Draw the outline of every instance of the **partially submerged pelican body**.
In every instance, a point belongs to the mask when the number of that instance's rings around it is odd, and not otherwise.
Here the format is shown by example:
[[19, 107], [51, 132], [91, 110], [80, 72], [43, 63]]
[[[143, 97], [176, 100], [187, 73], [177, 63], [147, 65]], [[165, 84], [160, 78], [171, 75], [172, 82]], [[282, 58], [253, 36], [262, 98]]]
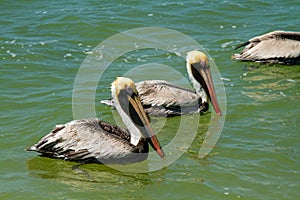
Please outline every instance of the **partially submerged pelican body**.
[[117, 110], [128, 130], [127, 131], [119, 127], [105, 122], [96, 118], [77, 120], [61, 125], [57, 125], [52, 131], [41, 139], [38, 143], [26, 149], [30, 151], [37, 151], [43, 156], [85, 163], [124, 164], [138, 162], [147, 159], [149, 150], [148, 143], [154, 148], [161, 158], [164, 158], [164, 153], [145, 113], [142, 106], [134, 83], [131, 79], [123, 77], [118, 77], [112, 84], [112, 94], [115, 104]]
[[291, 64], [300, 64], [300, 32], [280, 31], [272, 31], [274, 32], [267, 33], [260, 36], [255, 37], [244, 43], [236, 47], [236, 49], [246, 46], [239, 54], [235, 54], [231, 57], [237, 60], [248, 61], [261, 62], [268, 63]]
[[[209, 62], [207, 56], [203, 53], [199, 51], [191, 51], [187, 54], [186, 61], [186, 66], [189, 77], [194, 87], [195, 91], [174, 85], [166, 81], [160, 80], [147, 80], [136, 83], [137, 89], [141, 97], [141, 101], [146, 112], [148, 114], [152, 116], [163, 116], [167, 117], [176, 116], [184, 114], [197, 113], [202, 113], [208, 110], [209, 106], [209, 99], [215, 111], [219, 115], [221, 115], [221, 111], [218, 103], [210, 70]], [[114, 106], [114, 102], [110, 100], [102, 100], [101, 103], [111, 106]]]

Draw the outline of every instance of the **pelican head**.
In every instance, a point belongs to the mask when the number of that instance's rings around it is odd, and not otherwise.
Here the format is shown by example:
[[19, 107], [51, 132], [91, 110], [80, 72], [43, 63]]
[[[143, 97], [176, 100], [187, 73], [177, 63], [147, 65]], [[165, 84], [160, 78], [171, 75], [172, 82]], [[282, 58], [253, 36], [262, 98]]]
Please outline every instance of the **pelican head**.
[[150, 144], [162, 159], [164, 157], [164, 153], [158, 140], [152, 128], [151, 128], [149, 120], [144, 110], [139, 97], [135, 84], [131, 79], [124, 77], [117, 77], [115, 81], [112, 84], [112, 96], [115, 103], [116, 108], [119, 114], [130, 133], [131, 137], [130, 143], [136, 146], [141, 138], [146, 138]]
[[219, 106], [215, 92], [214, 85], [212, 80], [210, 68], [209, 61], [207, 57], [203, 52], [197, 51], [191, 51], [187, 53], [186, 61], [187, 65], [186, 65], [189, 76], [189, 77], [195, 88], [197, 93], [201, 96], [202, 102], [203, 104], [204, 102], [208, 103], [207, 97], [209, 99], [217, 115], [221, 115], [221, 111]]

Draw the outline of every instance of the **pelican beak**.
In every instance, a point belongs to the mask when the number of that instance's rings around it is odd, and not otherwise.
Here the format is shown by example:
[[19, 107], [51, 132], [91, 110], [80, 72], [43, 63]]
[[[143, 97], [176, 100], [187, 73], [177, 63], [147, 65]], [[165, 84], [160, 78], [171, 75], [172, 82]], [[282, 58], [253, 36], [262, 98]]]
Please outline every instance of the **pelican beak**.
[[222, 115], [221, 110], [218, 103], [215, 91], [214, 86], [211, 75], [210, 67], [208, 62], [205, 58], [204, 60], [201, 60], [198, 62], [191, 64], [191, 67], [193, 75], [197, 81], [201, 84], [205, 91], [215, 111], [217, 115]]
[[150, 124], [148, 117], [145, 112], [140, 100], [140, 98], [137, 92], [133, 91], [132, 95], [128, 96], [129, 102], [129, 110], [131, 117], [145, 138], [149, 139], [149, 142], [152, 147], [158, 154], [161, 158], [162, 158], [166, 157], [157, 138]]
[[124, 77], [117, 77], [115, 81], [112, 84], [112, 95], [116, 105], [117, 111], [118, 109], [119, 114], [125, 114], [122, 120], [128, 121], [128, 120], [132, 122], [130, 126], [134, 129], [134, 132], [138, 131], [138, 137], [135, 132], [135, 134], [131, 135], [131, 139], [130, 141], [133, 145], [137, 145], [141, 136], [146, 139], [161, 158], [166, 157], [157, 138], [151, 126], [148, 118], [141, 103], [140, 97], [138, 94], [136, 87], [134, 83], [131, 79]]

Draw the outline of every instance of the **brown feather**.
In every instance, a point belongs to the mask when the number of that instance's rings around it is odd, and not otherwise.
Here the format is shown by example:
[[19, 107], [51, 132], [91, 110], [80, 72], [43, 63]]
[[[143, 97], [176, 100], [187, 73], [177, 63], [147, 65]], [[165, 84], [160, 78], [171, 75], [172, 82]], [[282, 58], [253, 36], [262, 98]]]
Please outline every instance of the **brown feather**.
[[247, 42], [240, 45], [237, 48], [244, 46], [247, 46], [238, 54], [234, 54], [232, 58], [239, 60], [246, 61], [265, 62], [287, 64], [295, 64], [300, 63], [300, 32], [276, 31], [275, 31], [259, 36], [255, 37], [251, 39]]

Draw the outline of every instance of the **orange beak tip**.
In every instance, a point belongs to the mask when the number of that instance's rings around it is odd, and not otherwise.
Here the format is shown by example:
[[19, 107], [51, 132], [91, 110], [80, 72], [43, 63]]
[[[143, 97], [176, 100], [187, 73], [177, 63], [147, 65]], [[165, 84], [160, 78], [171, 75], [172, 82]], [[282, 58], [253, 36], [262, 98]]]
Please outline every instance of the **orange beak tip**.
[[157, 152], [161, 158], [162, 159], [164, 160], [165, 159], [165, 155], [162, 149], [158, 149], [160, 150], [157, 150]]

